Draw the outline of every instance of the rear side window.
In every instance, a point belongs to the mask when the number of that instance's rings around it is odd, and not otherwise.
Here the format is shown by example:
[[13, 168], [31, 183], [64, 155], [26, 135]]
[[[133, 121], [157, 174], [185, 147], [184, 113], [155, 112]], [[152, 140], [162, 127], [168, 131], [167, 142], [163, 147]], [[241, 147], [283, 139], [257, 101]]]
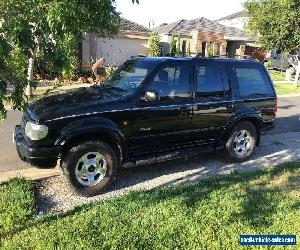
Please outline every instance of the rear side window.
[[239, 90], [239, 96], [242, 97], [246, 97], [254, 95], [269, 95], [273, 93], [273, 91], [270, 82], [267, 77], [265, 73], [259, 68], [237, 66], [239, 67], [235, 67], [235, 72], [237, 77]]
[[196, 66], [197, 87], [196, 98], [207, 97], [205, 98], [218, 97], [222, 97], [229, 96], [230, 92], [230, 88], [228, 78], [226, 71], [223, 67], [219, 65], [215, 65], [211, 64], [211, 65]]

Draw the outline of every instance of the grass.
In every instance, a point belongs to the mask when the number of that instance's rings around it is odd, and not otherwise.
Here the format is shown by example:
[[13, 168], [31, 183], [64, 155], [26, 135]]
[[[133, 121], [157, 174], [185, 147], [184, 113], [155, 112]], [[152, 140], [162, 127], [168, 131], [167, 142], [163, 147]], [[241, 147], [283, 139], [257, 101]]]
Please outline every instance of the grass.
[[[165, 189], [160, 189], [144, 192], [136, 192], [111, 200], [90, 205], [81, 206], [59, 216], [47, 215], [40, 219], [35, 218], [33, 209], [32, 186], [28, 183], [21, 181], [17, 181], [1, 186], [1, 222], [5, 229], [1, 229], [2, 235], [0, 249], [16, 249], [20, 247], [26, 249], [192, 249], [238, 249], [239, 234], [295, 234], [300, 238], [300, 161], [281, 165], [272, 169], [251, 173], [235, 173], [229, 176], [209, 179], [193, 184], [180, 185]], [[17, 227], [12, 227], [15, 220]], [[13, 194], [13, 200], [8, 199]], [[6, 221], [7, 216], [12, 219]], [[12, 212], [16, 207], [16, 212]]]
[[4, 237], [4, 236], [27, 226], [34, 214], [34, 196], [32, 191], [32, 187], [33, 188], [31, 183], [21, 179], [15, 179], [7, 184], [0, 185], [0, 238]]
[[276, 83], [274, 84], [276, 91], [276, 93], [279, 95], [296, 94], [300, 94], [300, 86], [296, 87], [294, 87], [293, 83]]
[[285, 81], [285, 73], [283, 72], [278, 71], [274, 70], [270, 70], [270, 69], [268, 70], [271, 77], [273, 81]]

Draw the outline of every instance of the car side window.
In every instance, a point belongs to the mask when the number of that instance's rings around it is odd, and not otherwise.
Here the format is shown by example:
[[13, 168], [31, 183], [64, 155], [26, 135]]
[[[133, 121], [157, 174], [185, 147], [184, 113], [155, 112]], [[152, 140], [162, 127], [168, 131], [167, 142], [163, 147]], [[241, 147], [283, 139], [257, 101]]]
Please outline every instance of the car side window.
[[235, 67], [235, 71], [237, 78], [239, 90], [239, 96], [242, 97], [247, 97], [253, 95], [267, 95], [272, 94], [273, 91], [270, 83], [266, 76], [262, 70], [258, 68], [242, 66], [237, 66], [239, 67]]
[[152, 82], [148, 85], [147, 90], [155, 91], [159, 97], [159, 102], [172, 101], [177, 100], [184, 100], [189, 99], [190, 94], [190, 67], [183, 65], [181, 66], [169, 66], [162, 68], [154, 78]]
[[196, 67], [196, 73], [197, 85], [196, 98], [204, 98], [221, 97], [225, 97], [230, 95], [230, 87], [227, 74], [225, 68], [219, 65], [215, 65], [211, 64], [212, 65], [201, 65]]

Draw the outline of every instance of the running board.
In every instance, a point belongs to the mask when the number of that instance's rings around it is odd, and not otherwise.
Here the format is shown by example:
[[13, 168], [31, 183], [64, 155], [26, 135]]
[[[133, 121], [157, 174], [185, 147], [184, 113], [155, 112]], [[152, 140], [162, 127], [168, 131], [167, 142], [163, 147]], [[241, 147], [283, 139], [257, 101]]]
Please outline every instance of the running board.
[[162, 154], [152, 155], [150, 157], [146, 157], [142, 158], [142, 157], [137, 158], [133, 158], [123, 165], [123, 167], [127, 168], [131, 168], [136, 166], [145, 165], [173, 160], [183, 158], [187, 158], [199, 155], [205, 153], [210, 152], [214, 150], [214, 146], [207, 146], [207, 145], [204, 147], [199, 147], [180, 150], [175, 151]]

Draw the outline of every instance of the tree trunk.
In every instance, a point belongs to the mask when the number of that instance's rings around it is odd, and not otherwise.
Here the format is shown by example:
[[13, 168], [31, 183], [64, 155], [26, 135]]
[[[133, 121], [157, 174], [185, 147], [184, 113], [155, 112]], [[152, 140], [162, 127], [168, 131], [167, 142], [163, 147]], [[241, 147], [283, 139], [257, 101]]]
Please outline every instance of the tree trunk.
[[[38, 35], [37, 34], [34, 38], [35, 43], [35, 47], [31, 52], [31, 58], [29, 58], [28, 63], [27, 80], [30, 81], [28, 82], [33, 81], [34, 69], [34, 65], [37, 53], [39, 52], [39, 48], [41, 40], [40, 36]], [[30, 83], [28, 83], [28, 84], [25, 91], [26, 96], [31, 96], [32, 94], [32, 88], [30, 85]], [[32, 26], [36, 26], [35, 24]]]
[[[29, 81], [33, 81], [33, 77], [34, 61], [34, 56], [30, 58], [28, 62], [28, 66], [27, 79]], [[26, 90], [25, 92], [26, 96], [32, 96], [32, 86], [31, 88], [30, 83], [28, 83], [27, 87], [26, 85]]]

